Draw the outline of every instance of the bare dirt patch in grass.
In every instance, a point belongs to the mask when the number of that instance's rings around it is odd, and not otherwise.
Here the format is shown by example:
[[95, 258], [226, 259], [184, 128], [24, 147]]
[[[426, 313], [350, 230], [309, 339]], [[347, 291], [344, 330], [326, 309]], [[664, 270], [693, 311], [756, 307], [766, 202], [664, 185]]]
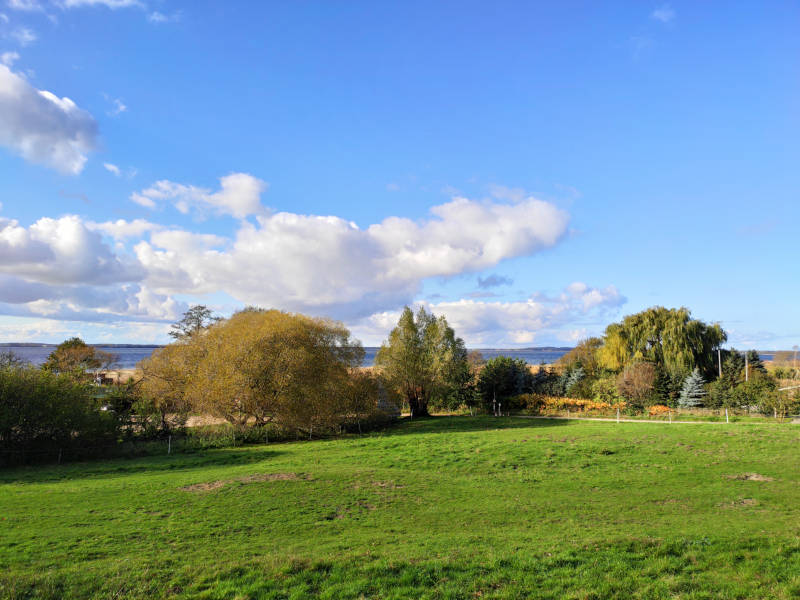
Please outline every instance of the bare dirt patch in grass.
[[232, 480], [219, 480], [217, 481], [200, 483], [182, 487], [179, 489], [183, 491], [194, 492], [206, 492], [213, 491], [219, 489], [228, 484], [232, 482]]
[[217, 490], [229, 484], [236, 483], [248, 483], [287, 480], [310, 479], [308, 475], [300, 476], [295, 473], [266, 473], [262, 474], [256, 474], [228, 480], [220, 480], [195, 484], [178, 488], [183, 491], [194, 492], [208, 492]]
[[295, 473], [272, 473], [270, 474], [257, 474], [240, 478], [234, 481], [245, 483], [270, 481], [286, 480], [309, 479], [307, 476], [300, 477]]
[[724, 508], [731, 508], [750, 507], [759, 505], [759, 500], [752, 498], [739, 498], [729, 502], [724, 502], [717, 505]]
[[654, 504], [663, 506], [672, 505], [679, 505], [684, 506], [688, 504], [687, 500], [684, 499], [672, 498], [663, 499], [654, 501]]
[[372, 485], [379, 488], [390, 489], [396, 489], [404, 487], [404, 486], [396, 484], [394, 481], [373, 481]]
[[728, 475], [727, 474], [726, 478], [735, 480], [750, 481], [773, 481], [774, 478], [756, 473], [742, 473], [744, 474]]

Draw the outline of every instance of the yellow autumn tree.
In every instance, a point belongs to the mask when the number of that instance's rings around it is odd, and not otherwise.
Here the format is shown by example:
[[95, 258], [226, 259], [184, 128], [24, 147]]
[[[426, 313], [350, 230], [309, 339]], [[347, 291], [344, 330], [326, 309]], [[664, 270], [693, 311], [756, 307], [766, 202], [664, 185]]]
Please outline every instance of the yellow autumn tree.
[[166, 430], [183, 424], [191, 407], [187, 395], [189, 382], [197, 365], [202, 357], [202, 348], [188, 340], [174, 343], [159, 349], [137, 365], [142, 374], [142, 378], [137, 385], [142, 400], [139, 409], [158, 417], [161, 429]]
[[202, 329], [159, 351], [155, 362], [143, 369], [150, 393], [179, 394], [194, 412], [220, 417], [235, 425], [277, 423], [286, 428], [311, 434], [333, 429], [351, 414], [352, 381], [354, 370], [363, 361], [364, 351], [359, 342], [351, 339], [349, 331], [339, 322], [279, 311], [250, 308]]

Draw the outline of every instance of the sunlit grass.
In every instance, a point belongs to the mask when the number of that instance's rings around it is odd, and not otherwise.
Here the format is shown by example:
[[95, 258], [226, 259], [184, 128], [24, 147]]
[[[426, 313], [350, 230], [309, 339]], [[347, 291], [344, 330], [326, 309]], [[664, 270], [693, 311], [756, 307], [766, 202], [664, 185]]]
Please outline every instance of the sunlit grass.
[[791, 598], [800, 594], [800, 455], [797, 451], [800, 429], [789, 425], [748, 425], [708, 426], [451, 417], [404, 423], [384, 433], [336, 440], [251, 446], [203, 453], [11, 470], [0, 474], [0, 590], [2, 597], [265, 598]]

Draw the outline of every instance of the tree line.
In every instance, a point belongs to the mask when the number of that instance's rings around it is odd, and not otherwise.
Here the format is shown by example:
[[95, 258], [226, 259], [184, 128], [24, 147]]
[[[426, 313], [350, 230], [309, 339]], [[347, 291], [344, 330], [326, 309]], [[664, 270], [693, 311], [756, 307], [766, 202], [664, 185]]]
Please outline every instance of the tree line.
[[595, 402], [598, 406], [620, 407], [629, 412], [636, 413], [658, 408], [720, 408], [739, 409], [780, 416], [800, 410], [797, 395], [780, 390], [779, 379], [792, 372], [785, 368], [769, 371], [755, 350], [742, 351], [721, 347], [727, 340], [727, 333], [717, 324], [709, 324], [692, 318], [689, 310], [654, 307], [629, 316], [608, 326], [603, 336], [586, 339], [551, 366], [542, 365], [533, 374], [521, 363], [502, 357], [488, 362], [478, 377], [478, 386], [486, 404], [487, 383], [491, 383], [493, 392], [510, 408], [535, 408], [543, 403], [543, 397], [561, 397]]
[[154, 440], [183, 432], [189, 415], [215, 416], [238, 428], [241, 437], [264, 440], [264, 431], [280, 437], [329, 435], [382, 425], [396, 413], [394, 389], [378, 373], [359, 369], [365, 353], [361, 345], [340, 322], [291, 313], [249, 307], [225, 319], [215, 317], [205, 306], [192, 307], [170, 331], [173, 341], [138, 364], [139, 377], [115, 386], [98, 386], [96, 375], [117, 359], [73, 337], [58, 346], [41, 367], [34, 367], [10, 353], [0, 355], [0, 463], [19, 462], [45, 455], [51, 458], [65, 450], [85, 456], [112, 455], [114, 446], [133, 440]]
[[[651, 308], [608, 325], [602, 337], [585, 339], [553, 365], [533, 369], [522, 360], [501, 356], [485, 362], [478, 352], [470, 352], [444, 317], [406, 307], [376, 355], [374, 369], [359, 369], [365, 354], [362, 346], [339, 321], [250, 306], [222, 319], [203, 306], [194, 306], [171, 328], [172, 343], [159, 349], [137, 365], [142, 377], [100, 392], [94, 384], [96, 374], [114, 364], [116, 358], [73, 337], [58, 346], [39, 369], [9, 354], [0, 355], [0, 453], [31, 452], [41, 449], [112, 444], [126, 439], [158, 437], [181, 431], [190, 415], [213, 416], [243, 430], [270, 427], [304, 436], [330, 435], [385, 423], [402, 403], [413, 418], [428, 416], [432, 410], [467, 410], [472, 413], [499, 414], [514, 410], [536, 411], [559, 403], [639, 411], [673, 407], [745, 408], [779, 416], [798, 410], [798, 396], [779, 390], [778, 378], [768, 371], [756, 352], [722, 348], [728, 337], [721, 327], [692, 318], [688, 309]], [[795, 374], [787, 364], [779, 374]]]
[[[408, 307], [402, 312], [399, 321], [377, 354], [376, 365], [404, 400], [413, 416], [426, 416], [430, 409], [467, 409], [471, 412], [496, 414], [516, 410], [537, 411], [548, 405], [567, 406], [572, 398], [578, 407], [619, 408], [631, 413], [670, 408], [721, 408], [742, 409], [780, 416], [800, 409], [797, 395], [780, 390], [779, 379], [796, 377], [796, 372], [784, 365], [768, 371], [755, 349], [745, 352], [722, 347], [727, 341], [727, 333], [717, 324], [709, 324], [692, 317], [689, 309], [653, 307], [608, 325], [603, 336], [585, 339], [553, 365], [532, 368], [522, 360], [503, 356], [484, 361], [478, 352], [468, 352], [444, 317], [437, 317], [420, 308], [415, 315]], [[778, 356], [786, 365], [790, 358], [787, 352]], [[796, 362], [796, 352], [790, 357]]]

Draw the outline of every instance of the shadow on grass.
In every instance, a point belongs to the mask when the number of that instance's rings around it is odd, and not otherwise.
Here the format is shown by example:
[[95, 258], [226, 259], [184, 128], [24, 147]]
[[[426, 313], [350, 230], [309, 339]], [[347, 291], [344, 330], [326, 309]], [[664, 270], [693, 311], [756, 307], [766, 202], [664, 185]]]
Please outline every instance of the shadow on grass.
[[437, 433], [441, 434], [467, 432], [475, 432], [511, 429], [537, 429], [566, 426], [570, 423], [565, 420], [535, 419], [520, 419], [512, 417], [496, 417], [495, 416], [435, 416], [412, 419], [408, 417], [401, 418], [396, 424], [389, 427], [380, 433], [388, 436]]
[[[304, 442], [277, 442], [269, 446], [257, 445], [247, 445], [235, 448], [197, 450], [193, 452], [142, 456], [138, 457], [111, 457], [72, 462], [59, 465], [34, 465], [14, 467], [0, 470], [0, 483], [44, 483], [88, 479], [98, 479], [157, 472], [174, 471], [178, 472], [194, 469], [221, 466], [238, 466], [256, 463], [274, 458], [285, 453], [280, 447], [289, 443], [316, 444], [319, 440]], [[518, 419], [512, 417], [472, 416], [434, 416], [414, 419], [403, 418], [393, 425], [365, 436], [396, 436], [430, 434], [445, 434], [502, 430], [526, 430], [568, 426], [569, 422], [564, 420]], [[328, 438], [329, 442], [339, 438]]]
[[85, 479], [98, 479], [145, 473], [155, 473], [169, 471], [179, 472], [193, 469], [222, 466], [241, 466], [265, 461], [284, 454], [281, 450], [260, 446], [245, 446], [240, 448], [202, 450], [194, 453], [124, 458], [95, 459], [83, 462], [75, 462], [61, 465], [33, 466], [22, 466], [0, 471], [0, 484], [9, 483], [44, 483]]

